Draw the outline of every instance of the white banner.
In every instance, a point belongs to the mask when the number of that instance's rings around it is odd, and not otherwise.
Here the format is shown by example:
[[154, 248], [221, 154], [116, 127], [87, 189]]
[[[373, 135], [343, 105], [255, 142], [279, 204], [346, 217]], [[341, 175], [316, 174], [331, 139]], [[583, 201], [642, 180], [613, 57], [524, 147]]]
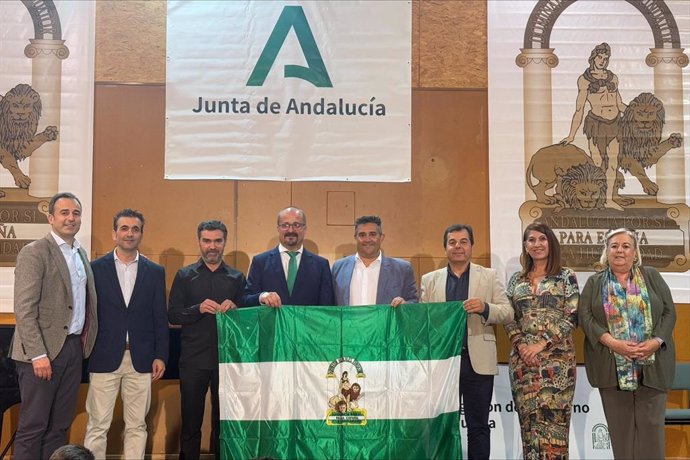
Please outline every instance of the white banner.
[[539, 2], [531, 1], [488, 1], [490, 176], [492, 265], [506, 278], [519, 269], [522, 230], [533, 221], [545, 222], [557, 233], [565, 265], [577, 270], [581, 286], [592, 272], [603, 248], [603, 236], [610, 228], [629, 227], [638, 231], [644, 264], [658, 268], [671, 288], [676, 302], [690, 303], [688, 275], [690, 268], [690, 119], [690, 69], [685, 48], [690, 47], [690, 3], [686, 1], [562, 1]]
[[17, 254], [23, 246], [46, 235], [50, 230], [47, 205], [50, 197], [59, 191], [69, 191], [79, 197], [84, 210], [81, 229], [77, 237], [86, 251], [90, 252], [91, 230], [91, 214], [95, 27], [95, 3], [67, 1], [43, 2], [24, 2], [17, 0], [0, 2], [0, 70], [0, 156], [3, 166], [0, 170], [0, 312], [13, 312], [14, 266]]
[[165, 177], [169, 179], [248, 179], [283, 180], [411, 181], [411, 1], [317, 1], [218, 1], [168, 1], [166, 93], [166, 150]]
[[[571, 459], [612, 459], [613, 457], [606, 421], [598, 390], [592, 388], [588, 382], [584, 366], [578, 366], [577, 371], [576, 386], [570, 430], [569, 451]], [[507, 365], [499, 365], [499, 373], [495, 379], [490, 417], [491, 437], [491, 458], [502, 459], [523, 459], [519, 421], [511, 392]], [[467, 435], [464, 417], [462, 416], [462, 432], [463, 458], [467, 458]]]

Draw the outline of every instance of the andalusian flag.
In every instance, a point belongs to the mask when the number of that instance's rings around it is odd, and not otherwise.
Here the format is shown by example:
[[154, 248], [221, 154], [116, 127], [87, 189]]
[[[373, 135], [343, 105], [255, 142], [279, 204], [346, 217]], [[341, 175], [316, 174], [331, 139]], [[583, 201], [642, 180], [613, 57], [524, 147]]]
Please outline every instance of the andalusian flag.
[[385, 305], [361, 307], [259, 307], [234, 310], [218, 317], [220, 374], [221, 451], [224, 459], [246, 459], [268, 457], [278, 459], [388, 459], [461, 458], [459, 410], [459, 387], [460, 355], [466, 317], [459, 302], [403, 305], [395, 309]]

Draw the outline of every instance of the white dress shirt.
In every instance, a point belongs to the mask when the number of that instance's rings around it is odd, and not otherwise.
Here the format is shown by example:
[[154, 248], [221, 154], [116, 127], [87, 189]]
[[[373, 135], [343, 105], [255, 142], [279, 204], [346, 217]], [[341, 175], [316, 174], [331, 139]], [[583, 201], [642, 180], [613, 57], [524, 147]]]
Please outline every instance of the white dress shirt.
[[132, 293], [134, 288], [138, 270], [139, 252], [136, 253], [135, 259], [127, 263], [123, 262], [118, 256], [116, 248], [113, 253], [116, 271], [121, 290], [126, 306], [128, 306], [131, 298]]
[[355, 254], [355, 263], [350, 284], [350, 305], [372, 305], [376, 304], [378, 282], [380, 273], [382, 258], [382, 253], [380, 251], [379, 256], [367, 267], [359, 256], [359, 254]]
[[[113, 252], [115, 266], [118, 280], [125, 303], [126, 306], [128, 307], [135, 284], [138, 271], [139, 252], [136, 253], [135, 259], [128, 263], [126, 263], [119, 259], [117, 252], [117, 248]], [[126, 338], [126, 342], [129, 342], [128, 333], [127, 331]]]
[[59, 236], [55, 232], [51, 231], [52, 236], [59, 247], [63, 255], [69, 270], [72, 294], [72, 305], [73, 307], [71, 320], [67, 334], [81, 334], [84, 326], [86, 314], [86, 290], [87, 278], [84, 263], [79, 253], [80, 243], [75, 239], [71, 246], [67, 243]]
[[[287, 280], [289, 263], [290, 259], [288, 252], [291, 252], [290, 250], [286, 248], [281, 244], [279, 244], [278, 248], [280, 255], [285, 277], [287, 282]], [[301, 257], [303, 250], [303, 245], [297, 250], [292, 252], [296, 252], [298, 253], [296, 257], [297, 265], [298, 269], [301, 261]]]

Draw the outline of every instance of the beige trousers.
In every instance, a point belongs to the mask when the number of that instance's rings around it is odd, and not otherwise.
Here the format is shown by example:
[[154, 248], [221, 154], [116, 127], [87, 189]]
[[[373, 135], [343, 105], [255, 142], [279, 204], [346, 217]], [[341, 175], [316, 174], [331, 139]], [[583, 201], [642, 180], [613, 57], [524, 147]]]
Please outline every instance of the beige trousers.
[[132, 365], [130, 352], [126, 349], [121, 365], [114, 373], [91, 373], [86, 403], [86, 410], [89, 415], [84, 443], [85, 447], [89, 448], [97, 459], [106, 459], [107, 435], [112, 421], [114, 409], [118, 393], [121, 389], [123, 404], [123, 416], [125, 424], [124, 441], [124, 459], [144, 459], [147, 437], [146, 416], [150, 407], [151, 395], [151, 373], [138, 373]]

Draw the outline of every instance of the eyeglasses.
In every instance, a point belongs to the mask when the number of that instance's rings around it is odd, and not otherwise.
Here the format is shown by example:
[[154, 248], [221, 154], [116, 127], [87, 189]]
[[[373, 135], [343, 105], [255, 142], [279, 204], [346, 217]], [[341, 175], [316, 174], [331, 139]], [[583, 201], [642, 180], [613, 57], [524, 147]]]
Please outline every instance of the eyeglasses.
[[290, 223], [285, 222], [278, 224], [278, 226], [281, 230], [287, 230], [291, 228], [295, 230], [300, 230], [305, 227], [307, 225], [299, 222]]

